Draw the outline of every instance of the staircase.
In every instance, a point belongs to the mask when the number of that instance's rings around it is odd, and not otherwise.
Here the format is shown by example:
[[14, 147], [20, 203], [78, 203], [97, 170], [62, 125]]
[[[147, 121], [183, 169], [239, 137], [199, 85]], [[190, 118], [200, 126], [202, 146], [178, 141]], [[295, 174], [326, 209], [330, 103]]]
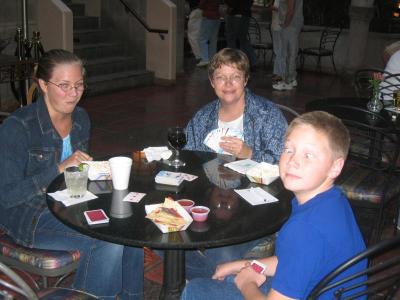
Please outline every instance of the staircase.
[[73, 13], [73, 25], [74, 53], [84, 60], [87, 74], [88, 94], [93, 95], [131, 88], [137, 86], [149, 85], [153, 84], [154, 77], [154, 73], [140, 68], [140, 64], [135, 57], [127, 55], [127, 47], [123, 41], [117, 40], [111, 29], [105, 29], [101, 27], [99, 17], [85, 16], [85, 4], [76, 4], [71, 1], [64, 1]]

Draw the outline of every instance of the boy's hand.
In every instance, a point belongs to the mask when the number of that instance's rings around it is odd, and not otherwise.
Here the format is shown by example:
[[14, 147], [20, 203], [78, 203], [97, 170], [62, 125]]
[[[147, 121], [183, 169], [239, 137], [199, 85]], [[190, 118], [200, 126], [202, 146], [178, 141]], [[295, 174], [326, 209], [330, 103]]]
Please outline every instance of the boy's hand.
[[246, 266], [247, 261], [246, 261], [240, 260], [242, 261], [235, 261], [222, 264], [217, 266], [214, 274], [211, 279], [220, 280], [224, 280], [226, 276], [237, 274], [242, 268]]
[[69, 157], [60, 164], [58, 166], [60, 173], [63, 173], [65, 169], [66, 168], [70, 166], [77, 166], [83, 161], [90, 161], [94, 159], [91, 156], [84, 152], [79, 150], [77, 150]]
[[233, 155], [238, 158], [246, 159], [247, 158], [251, 158], [252, 154], [252, 149], [242, 140], [236, 137], [227, 136], [223, 136], [222, 138], [221, 136], [221, 141], [219, 145], [223, 150]]
[[244, 268], [240, 270], [240, 271], [236, 276], [234, 280], [236, 285], [241, 292], [243, 288], [244, 287], [252, 283], [259, 287], [266, 281], [266, 276], [258, 273], [253, 270], [251, 266], [248, 266]]

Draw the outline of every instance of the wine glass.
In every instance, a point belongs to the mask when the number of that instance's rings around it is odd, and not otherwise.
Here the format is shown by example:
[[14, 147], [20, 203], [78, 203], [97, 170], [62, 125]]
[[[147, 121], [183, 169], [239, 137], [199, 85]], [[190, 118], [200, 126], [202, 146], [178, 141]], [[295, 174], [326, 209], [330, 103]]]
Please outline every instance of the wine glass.
[[185, 132], [184, 128], [180, 127], [170, 127], [172, 128], [168, 128], [168, 141], [171, 146], [175, 151], [176, 152], [175, 159], [170, 162], [170, 165], [176, 168], [183, 166], [185, 166], [186, 163], [180, 160], [179, 157], [179, 150], [180, 150], [186, 145], [187, 141]]

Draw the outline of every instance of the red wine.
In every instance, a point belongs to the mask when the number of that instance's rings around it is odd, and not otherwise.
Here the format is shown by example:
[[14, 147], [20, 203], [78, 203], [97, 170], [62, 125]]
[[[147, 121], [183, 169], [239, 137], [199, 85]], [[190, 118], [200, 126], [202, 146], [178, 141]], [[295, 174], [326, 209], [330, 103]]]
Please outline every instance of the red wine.
[[187, 143], [186, 136], [183, 132], [172, 132], [168, 134], [168, 140], [171, 146], [175, 149], [179, 150], [183, 148], [186, 144]]

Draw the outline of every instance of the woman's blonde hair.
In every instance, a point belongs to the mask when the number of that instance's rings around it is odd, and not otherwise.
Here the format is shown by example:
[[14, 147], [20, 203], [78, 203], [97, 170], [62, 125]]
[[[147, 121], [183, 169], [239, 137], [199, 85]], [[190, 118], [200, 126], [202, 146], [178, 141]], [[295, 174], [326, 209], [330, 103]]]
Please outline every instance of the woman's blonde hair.
[[208, 67], [208, 72], [209, 78], [212, 78], [215, 70], [219, 68], [223, 65], [234, 66], [239, 70], [243, 72], [246, 80], [249, 78], [250, 70], [250, 64], [248, 59], [245, 53], [240, 50], [231, 48], [224, 48], [214, 55]]

